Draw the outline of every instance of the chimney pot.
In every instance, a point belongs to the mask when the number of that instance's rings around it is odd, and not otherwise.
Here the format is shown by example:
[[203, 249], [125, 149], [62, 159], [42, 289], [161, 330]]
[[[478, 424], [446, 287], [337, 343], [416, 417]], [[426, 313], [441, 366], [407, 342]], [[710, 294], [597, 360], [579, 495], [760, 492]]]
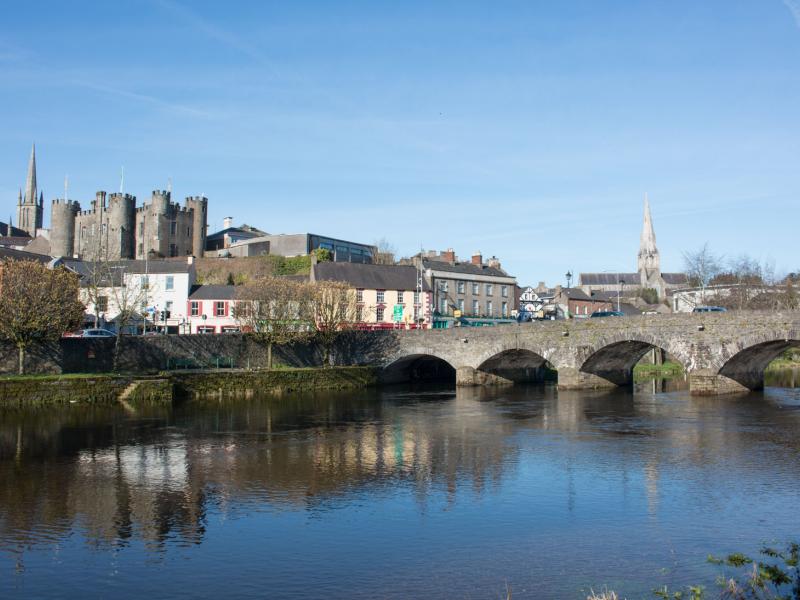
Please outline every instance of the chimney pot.
[[482, 255], [480, 251], [476, 251], [478, 252], [473, 253], [472, 257], [472, 261], [471, 261], [473, 265], [478, 265], [478, 266], [482, 265], [483, 261], [482, 259]]

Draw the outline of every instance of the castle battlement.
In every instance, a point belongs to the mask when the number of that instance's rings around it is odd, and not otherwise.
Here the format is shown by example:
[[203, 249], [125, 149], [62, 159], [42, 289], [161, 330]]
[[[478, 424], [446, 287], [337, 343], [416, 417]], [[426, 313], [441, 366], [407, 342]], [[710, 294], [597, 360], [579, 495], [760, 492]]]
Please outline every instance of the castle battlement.
[[166, 190], [153, 190], [150, 201], [138, 206], [136, 196], [125, 193], [110, 193], [98, 191], [90, 202], [91, 208], [82, 211], [79, 202], [65, 199], [52, 199], [51, 218], [55, 253], [61, 256], [76, 256], [91, 260], [101, 256], [114, 260], [138, 258], [154, 253], [159, 256], [168, 257], [192, 255], [202, 256], [205, 244], [205, 233], [207, 225], [207, 199], [203, 196], [188, 196], [184, 207], [171, 200], [171, 192]]

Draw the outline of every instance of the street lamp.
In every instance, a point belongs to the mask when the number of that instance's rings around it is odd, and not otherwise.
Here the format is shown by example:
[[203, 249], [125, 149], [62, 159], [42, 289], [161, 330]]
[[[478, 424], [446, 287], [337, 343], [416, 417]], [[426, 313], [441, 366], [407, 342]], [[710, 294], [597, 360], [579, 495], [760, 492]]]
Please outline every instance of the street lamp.
[[624, 286], [624, 280], [620, 278], [618, 283], [619, 283], [618, 291], [617, 296], [617, 312], [620, 312], [620, 293]]
[[567, 289], [570, 289], [571, 280], [573, 276], [572, 272], [569, 269], [565, 275], [567, 282]]

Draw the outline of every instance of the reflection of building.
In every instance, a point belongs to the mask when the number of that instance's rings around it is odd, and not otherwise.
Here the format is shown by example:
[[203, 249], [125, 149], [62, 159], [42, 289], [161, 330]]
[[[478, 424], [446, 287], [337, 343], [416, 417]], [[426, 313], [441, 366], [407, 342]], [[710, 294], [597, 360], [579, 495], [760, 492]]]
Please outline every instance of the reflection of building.
[[640, 241], [640, 247], [637, 259], [637, 265], [638, 269], [636, 273], [607, 272], [597, 273], [581, 273], [579, 287], [585, 292], [590, 294], [597, 291], [612, 292], [620, 292], [627, 295], [635, 295], [645, 289], [651, 289], [655, 291], [659, 300], [663, 300], [671, 290], [688, 285], [688, 277], [683, 273], [662, 273], [660, 267], [660, 255], [656, 245], [656, 239], [648, 201], [645, 197], [643, 226]]

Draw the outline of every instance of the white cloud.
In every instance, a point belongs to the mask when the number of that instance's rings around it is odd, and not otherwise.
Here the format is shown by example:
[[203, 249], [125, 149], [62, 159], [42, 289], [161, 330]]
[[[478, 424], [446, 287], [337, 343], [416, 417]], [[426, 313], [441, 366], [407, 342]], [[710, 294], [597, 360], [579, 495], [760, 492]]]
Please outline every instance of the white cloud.
[[800, 29], [800, 3], [796, 0], [783, 0], [783, 2], [792, 14], [797, 25]]

